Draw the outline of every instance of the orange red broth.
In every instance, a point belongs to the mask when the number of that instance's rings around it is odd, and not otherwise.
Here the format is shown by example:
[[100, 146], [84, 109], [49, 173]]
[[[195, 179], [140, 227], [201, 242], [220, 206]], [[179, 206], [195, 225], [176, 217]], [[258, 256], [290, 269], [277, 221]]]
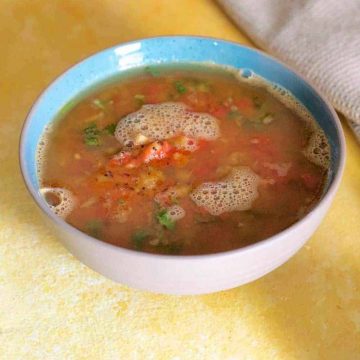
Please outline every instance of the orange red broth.
[[[60, 187], [70, 190], [77, 200], [75, 207], [66, 220], [71, 225], [103, 241], [123, 247], [147, 252], [169, 254], [203, 254], [225, 251], [245, 246], [275, 234], [291, 225], [300, 218], [319, 200], [327, 174], [325, 170], [309, 161], [302, 153], [312, 133], [306, 123], [264, 89], [239, 82], [234, 76], [224, 70], [181, 66], [174, 68], [159, 67], [144, 69], [121, 79], [115, 83], [94, 91], [91, 95], [82, 100], [62, 118], [55, 122], [47, 137], [46, 160], [42, 166], [41, 182], [44, 187]], [[165, 159], [153, 161], [130, 169], [113, 160], [122, 147], [111, 133], [116, 123], [124, 116], [139, 109], [144, 104], [155, 104], [169, 101], [185, 103], [192, 111], [209, 113], [219, 120], [221, 135], [216, 141], [201, 141], [199, 150], [191, 153], [180, 151], [176, 157], [172, 146], [174, 139], [167, 140], [172, 150]], [[253, 203], [250, 210], [228, 212], [214, 217], [204, 209], [197, 207], [187, 193], [203, 182], [220, 180], [229, 173], [234, 166], [248, 166], [261, 177], [258, 189], [259, 195]], [[186, 215], [170, 229], [159, 222], [162, 209], [154, 200], [154, 196], [172, 186], [179, 186], [181, 197], [173, 200], [185, 210]], [[98, 144], [87, 144], [86, 129], [96, 127]], [[268, 164], [291, 164], [285, 176], [280, 176], [275, 168], [269, 168]], [[146, 145], [135, 150], [136, 156], [141, 159], [146, 149]], [[156, 188], [150, 185], [157, 181]]]

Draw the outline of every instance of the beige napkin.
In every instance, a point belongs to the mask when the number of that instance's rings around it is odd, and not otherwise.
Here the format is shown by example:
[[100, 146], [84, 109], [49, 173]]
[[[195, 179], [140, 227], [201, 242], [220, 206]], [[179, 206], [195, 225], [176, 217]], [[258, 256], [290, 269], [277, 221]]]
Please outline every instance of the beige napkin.
[[228, 14], [249, 36], [256, 44], [273, 54], [296, 69], [314, 84], [330, 101], [337, 110], [344, 114], [357, 137], [360, 142], [360, 0], [218, 0]]

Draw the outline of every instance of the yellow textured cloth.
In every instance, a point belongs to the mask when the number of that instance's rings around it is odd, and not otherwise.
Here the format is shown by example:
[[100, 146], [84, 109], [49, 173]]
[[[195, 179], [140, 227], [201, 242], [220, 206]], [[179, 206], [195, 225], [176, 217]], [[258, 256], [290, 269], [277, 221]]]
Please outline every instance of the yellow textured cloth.
[[94, 52], [126, 40], [162, 34], [194, 34], [214, 36], [251, 44], [210, 0], [131, 0], [45, 1], [3, 0], [0, 5], [0, 284], [0, 359], [282, 359], [360, 359], [360, 150], [349, 130], [345, 127], [348, 155], [344, 177], [334, 203], [321, 226], [306, 246], [286, 264], [269, 275], [251, 284], [229, 291], [205, 296], [189, 297], [162, 296], [134, 290], [112, 282], [84, 266], [67, 252], [44, 224], [23, 184], [18, 167], [18, 138], [23, 121], [31, 105], [39, 94], [54, 78], [76, 62]]

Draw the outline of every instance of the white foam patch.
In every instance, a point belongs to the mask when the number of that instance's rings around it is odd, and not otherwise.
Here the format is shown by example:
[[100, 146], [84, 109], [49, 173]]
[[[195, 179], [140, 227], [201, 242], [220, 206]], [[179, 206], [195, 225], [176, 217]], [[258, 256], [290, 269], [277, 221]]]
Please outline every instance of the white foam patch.
[[56, 196], [59, 200], [59, 204], [56, 205], [52, 205], [46, 202], [50, 209], [57, 215], [64, 219], [71, 213], [75, 206], [76, 200], [72, 192], [66, 189], [62, 188], [43, 187], [39, 191], [41, 195], [45, 198], [46, 194], [50, 193]]
[[211, 182], [203, 183], [192, 192], [190, 196], [197, 206], [205, 208], [211, 215], [219, 215], [225, 212], [238, 211], [242, 211], [250, 209], [253, 201], [257, 198], [258, 194], [257, 188], [260, 179], [259, 176], [247, 167], [237, 167], [232, 169], [231, 173], [223, 181], [217, 182]]
[[177, 148], [180, 150], [184, 150], [185, 151], [192, 152], [196, 151], [199, 147], [197, 142], [194, 142], [190, 144], [186, 144]]
[[325, 135], [322, 131], [317, 131], [313, 133], [304, 152], [304, 154], [308, 160], [319, 166], [324, 168], [328, 168], [330, 161], [330, 150], [328, 142]]
[[189, 111], [186, 105], [182, 103], [168, 102], [167, 103], [144, 105], [137, 111], [130, 114], [121, 119], [118, 123], [115, 132], [115, 137], [122, 145], [130, 147], [134, 145], [140, 145], [154, 141], [168, 139], [181, 134], [197, 139], [214, 140], [218, 138], [220, 134], [219, 126], [217, 119], [210, 115], [205, 113], [198, 113]]
[[169, 218], [173, 221], [177, 221], [181, 219], [186, 215], [185, 211], [181, 206], [177, 205], [173, 205], [167, 209], [167, 213]]
[[36, 152], [36, 169], [39, 182], [41, 182], [41, 178], [45, 160], [46, 160], [46, 153], [48, 142], [48, 137], [52, 130], [52, 128], [51, 124], [44, 128], [44, 130], [41, 136], [37, 145]]

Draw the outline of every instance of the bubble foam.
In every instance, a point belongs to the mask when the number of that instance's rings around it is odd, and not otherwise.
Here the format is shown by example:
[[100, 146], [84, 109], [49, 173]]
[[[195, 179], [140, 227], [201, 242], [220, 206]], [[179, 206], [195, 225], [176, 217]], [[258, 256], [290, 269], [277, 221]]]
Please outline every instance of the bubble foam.
[[321, 167], [326, 168], [329, 166], [330, 160], [330, 151], [328, 142], [324, 133], [317, 131], [312, 134], [309, 140], [308, 144], [303, 153], [308, 160]]
[[259, 176], [247, 167], [235, 167], [223, 181], [217, 182], [211, 182], [203, 183], [190, 194], [190, 198], [194, 201], [197, 206], [205, 208], [211, 215], [219, 215], [225, 212], [238, 211], [242, 211], [250, 209], [253, 201], [257, 198], [258, 194], [257, 187], [260, 179]]
[[50, 193], [56, 196], [59, 200], [59, 204], [55, 205], [52, 205], [46, 202], [50, 209], [57, 215], [64, 219], [71, 213], [75, 206], [76, 202], [75, 198], [72, 192], [68, 190], [63, 188], [51, 187], [44, 187], [39, 190], [41, 195], [45, 198], [46, 194]]
[[182, 103], [172, 102], [167, 103], [144, 105], [137, 111], [129, 114], [121, 119], [118, 123], [115, 132], [115, 137], [122, 145], [130, 147], [134, 145], [140, 145], [152, 142], [151, 141], [168, 139], [181, 134], [197, 139], [214, 140], [218, 138], [220, 134], [219, 125], [217, 119], [210, 115], [205, 113], [190, 112], [186, 105]]
[[46, 161], [46, 152], [48, 144], [48, 137], [49, 135], [52, 131], [52, 127], [51, 125], [47, 125], [44, 129], [44, 130], [41, 136], [37, 145], [36, 152], [36, 170], [39, 181], [43, 180], [42, 179], [42, 173], [45, 161]]
[[185, 211], [181, 206], [177, 205], [173, 205], [167, 209], [167, 213], [169, 218], [173, 221], [177, 221], [181, 219], [185, 216]]

